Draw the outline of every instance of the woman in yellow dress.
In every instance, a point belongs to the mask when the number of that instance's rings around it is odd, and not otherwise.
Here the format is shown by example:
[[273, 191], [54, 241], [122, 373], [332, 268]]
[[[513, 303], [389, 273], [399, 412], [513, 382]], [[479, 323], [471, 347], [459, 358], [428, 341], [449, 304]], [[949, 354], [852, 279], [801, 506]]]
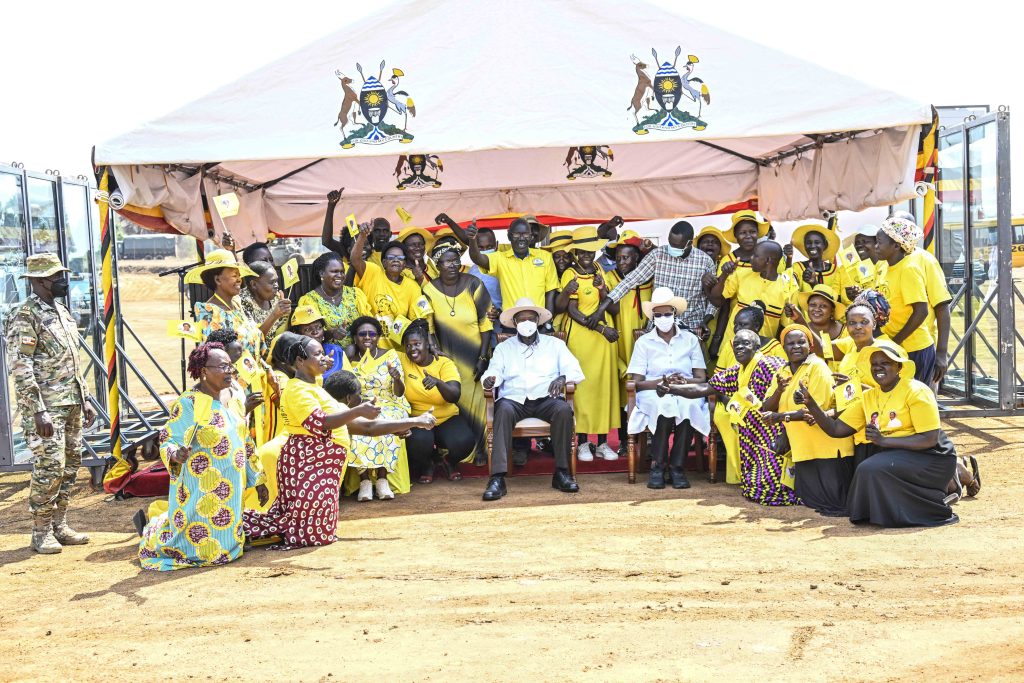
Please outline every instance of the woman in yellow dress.
[[839, 264], [838, 254], [841, 244], [839, 237], [834, 230], [815, 224], [806, 224], [798, 227], [793, 233], [791, 244], [806, 257], [807, 261], [794, 263], [791, 269], [795, 283], [801, 292], [810, 292], [817, 285], [828, 285], [838, 298], [848, 304], [846, 287], [855, 284], [850, 279], [847, 268]]
[[[626, 293], [619, 302], [619, 310], [611, 317], [619, 336], [617, 344], [620, 401], [619, 456], [624, 455], [626, 446], [626, 370], [632, 357], [634, 345], [634, 330], [644, 330], [649, 322], [642, 309], [642, 304], [650, 301], [653, 289], [653, 281], [648, 281]], [[604, 272], [604, 276], [609, 292], [613, 289], [631, 272], [635, 269], [643, 255], [642, 251], [643, 239], [634, 231], [626, 230], [619, 237], [617, 242], [608, 244], [605, 248], [605, 253], [615, 261], [615, 269]]]
[[839, 360], [834, 348], [834, 342], [848, 335], [844, 323], [847, 306], [837, 300], [836, 292], [828, 285], [818, 284], [810, 291], [801, 291], [794, 296], [797, 305], [787, 304], [784, 314], [797, 323], [808, 327], [811, 333], [812, 353], [825, 360], [832, 372], [839, 371]]
[[263, 335], [258, 325], [243, 311], [240, 296], [244, 277], [256, 277], [255, 273], [246, 265], [237, 262], [233, 253], [223, 248], [208, 253], [204, 263], [188, 271], [185, 277], [185, 284], [203, 284], [214, 293], [206, 302], [197, 302], [194, 307], [194, 315], [205, 341], [211, 332], [218, 329], [230, 329], [236, 332], [242, 344], [255, 360], [263, 358], [266, 347]]
[[[360, 380], [365, 400], [375, 399], [382, 419], [401, 420], [409, 416], [411, 408], [405, 396], [405, 385], [401, 361], [396, 350], [382, 348], [380, 344], [384, 329], [374, 317], [360, 317], [353, 322], [354, 345], [350, 348], [352, 372]], [[395, 493], [406, 494], [411, 489], [405, 440], [389, 433], [381, 436], [352, 436], [349, 473], [345, 486], [346, 495], [358, 489], [357, 502], [372, 501], [375, 489], [380, 500], [393, 499]]]
[[[548, 244], [542, 247], [550, 252], [559, 283], [565, 271], [575, 264], [571, 251], [572, 235], [572, 230], [562, 230], [551, 233]], [[566, 320], [566, 313], [571, 293], [563, 290], [560, 285], [559, 291], [556, 297], [554, 307], [552, 325], [554, 330], [561, 330]]]
[[[433, 313], [428, 319], [440, 350], [452, 360], [462, 380], [458, 404], [458, 412], [466, 422], [472, 434], [476, 454], [486, 460], [484, 436], [486, 423], [486, 405], [482, 387], [477, 380], [487, 367], [488, 349], [493, 324], [488, 316], [492, 304], [489, 293], [481, 281], [467, 274], [461, 273], [460, 249], [445, 241], [435, 247], [431, 255], [439, 270], [439, 275], [423, 287], [423, 293], [430, 302]], [[474, 457], [472, 448], [466, 459]]]
[[769, 222], [759, 220], [755, 211], [749, 210], [742, 210], [732, 214], [730, 228], [722, 234], [727, 242], [737, 244], [736, 248], [722, 257], [719, 263], [719, 269], [725, 262], [734, 262], [738, 268], [750, 268], [752, 257], [758, 241], [767, 236], [770, 228]]
[[[608, 432], [621, 426], [619, 391], [618, 334], [610, 317], [619, 311], [618, 303], [608, 306], [608, 314], [595, 319], [595, 314], [609, 291], [603, 275], [595, 262], [596, 253], [607, 244], [607, 240], [597, 237], [596, 226], [586, 226], [573, 231], [573, 254], [576, 264], [565, 271], [561, 280], [562, 289], [571, 288], [572, 292], [563, 329], [569, 349], [579, 361], [585, 376], [595, 390], [581, 392], [574, 402], [579, 442], [577, 458], [582, 461], [592, 461], [595, 454], [606, 460], [616, 460], [620, 456], [606, 443]], [[594, 452], [588, 438], [589, 433], [597, 435], [597, 448]]]
[[370, 314], [370, 307], [363, 290], [345, 285], [345, 266], [340, 256], [333, 252], [324, 252], [314, 261], [313, 268], [321, 283], [299, 299], [298, 306], [310, 306], [318, 311], [322, 317], [326, 341], [345, 348], [352, 343], [349, 327], [356, 318]]
[[852, 437], [832, 438], [818, 426], [807, 423], [803, 403], [807, 394], [819, 405], [830, 408], [833, 400], [833, 375], [823, 360], [810, 351], [811, 332], [805, 326], [793, 324], [783, 330], [781, 336], [789, 363], [777, 372], [762, 407], [765, 421], [771, 424], [783, 424], [788, 437], [794, 465], [794, 489], [802, 504], [815, 510], [823, 516], [844, 516], [848, 515], [847, 496], [853, 474], [853, 454], [854, 446]]
[[435, 416], [436, 424], [432, 429], [413, 429], [405, 441], [413, 474], [423, 485], [433, 480], [435, 465], [439, 463], [448, 479], [454, 482], [462, 478], [458, 470], [458, 464], [469, 459], [476, 444], [476, 435], [459, 410], [460, 395], [467, 383], [462, 381], [455, 363], [449, 358], [434, 353], [431, 349], [429, 327], [425, 320], [417, 320], [409, 325], [402, 337], [406, 353], [401, 356], [406, 386], [405, 395], [411, 406], [411, 415], [417, 416], [430, 412]]

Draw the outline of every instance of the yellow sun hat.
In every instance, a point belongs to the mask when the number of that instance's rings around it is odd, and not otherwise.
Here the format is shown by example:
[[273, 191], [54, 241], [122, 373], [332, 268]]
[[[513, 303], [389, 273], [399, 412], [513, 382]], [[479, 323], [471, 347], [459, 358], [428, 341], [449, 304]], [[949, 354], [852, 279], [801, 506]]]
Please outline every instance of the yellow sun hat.
[[540, 247], [553, 253], [557, 251], [568, 250], [572, 248], [573, 234], [573, 230], [560, 230], [550, 233], [548, 244]]
[[293, 326], [309, 324], [318, 320], [324, 320], [323, 316], [317, 308], [311, 305], [304, 305], [296, 308], [293, 312], [291, 318], [291, 325]]
[[608, 239], [603, 239], [598, 237], [596, 226], [583, 226], [572, 231], [572, 242], [569, 248], [576, 250], [591, 252], [597, 252], [604, 248], [608, 243]]
[[834, 308], [833, 318], [836, 320], [842, 320], [845, 316], [847, 306], [839, 301], [832, 287], [825, 284], [817, 284], [809, 291], [799, 292], [795, 297], [801, 310], [806, 313], [809, 299], [813, 296], [819, 296], [824, 298], [832, 304]]
[[871, 377], [874, 382], [871, 372], [871, 357], [877, 352], [881, 352], [894, 361], [901, 364], [899, 375], [901, 381], [914, 378], [916, 371], [916, 364], [911, 360], [903, 347], [890, 340], [876, 339], [871, 345], [859, 353], [857, 365], [862, 377]]
[[829, 261], [833, 260], [841, 247], [841, 242], [839, 237], [835, 231], [829, 229], [828, 227], [817, 224], [805, 224], [796, 228], [792, 236], [791, 241], [794, 248], [800, 252], [803, 256], [807, 257], [804, 241], [807, 235], [812, 232], [817, 232], [822, 235], [826, 240], [826, 248], [822, 258]]
[[225, 249], [216, 249], [206, 255], [204, 263], [191, 269], [186, 273], [184, 281], [187, 284], [204, 284], [202, 280], [202, 274], [210, 270], [225, 268], [231, 268], [239, 271], [241, 277], [257, 277], [256, 273], [246, 265], [237, 261], [234, 253]]
[[738, 245], [738, 241], [735, 236], [735, 229], [740, 223], [748, 221], [755, 223], [758, 229], [758, 238], [762, 238], [766, 236], [770, 227], [770, 222], [760, 220], [757, 215], [757, 212], [750, 210], [742, 210], [732, 214], [730, 228], [723, 233], [724, 238], [728, 241]]
[[425, 251], [429, 252], [435, 241], [436, 237], [426, 229], [417, 227], [409, 227], [411, 228], [406, 228], [399, 232], [395, 239], [404, 244], [408, 238], [414, 235], [419, 235], [425, 240]]

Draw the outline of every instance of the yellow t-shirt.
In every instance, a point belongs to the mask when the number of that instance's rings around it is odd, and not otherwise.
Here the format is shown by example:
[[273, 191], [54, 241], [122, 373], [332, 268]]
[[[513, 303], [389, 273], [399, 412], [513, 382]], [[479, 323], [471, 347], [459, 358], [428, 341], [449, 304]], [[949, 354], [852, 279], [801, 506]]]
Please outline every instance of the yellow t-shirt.
[[884, 392], [879, 388], [868, 389], [863, 395], [863, 408], [853, 405], [840, 415], [839, 419], [863, 436], [866, 424], [874, 421], [884, 436], [898, 437], [909, 436], [940, 429], [940, 422], [938, 408], [935, 396], [927, 385], [912, 379], [901, 379], [890, 392]]
[[555, 267], [548, 252], [540, 249], [530, 249], [528, 255], [522, 259], [517, 258], [511, 248], [503, 251], [484, 255], [488, 261], [488, 268], [480, 269], [482, 273], [492, 275], [498, 278], [504, 307], [512, 307], [520, 299], [526, 297], [532, 300], [535, 305], [544, 307], [547, 292], [557, 290], [559, 285]]
[[[293, 378], [289, 380], [282, 393], [280, 400], [282, 431], [289, 435], [312, 435], [303, 424], [315, 410], [321, 410], [325, 415], [336, 414], [342, 407], [319, 385]], [[346, 426], [342, 426], [332, 431], [332, 440], [347, 449], [349, 445], [349, 434]]]
[[[905, 326], [913, 311], [912, 304], [919, 303], [929, 304], [926, 281], [926, 270], [921, 261], [908, 255], [895, 265], [889, 265], [880, 281], [878, 289], [888, 301], [891, 308], [889, 321], [883, 328], [883, 332], [890, 337], [894, 337]], [[930, 329], [924, 322], [902, 342], [903, 348], [910, 354], [935, 344]]]
[[371, 261], [366, 261], [363, 276], [357, 278], [356, 286], [364, 292], [373, 315], [394, 318], [400, 315], [412, 320], [419, 317], [415, 304], [421, 293], [420, 287], [413, 279], [403, 277], [398, 284], [389, 280], [383, 268]]
[[734, 321], [739, 311], [751, 305], [756, 301], [762, 301], [766, 307], [764, 324], [760, 332], [762, 336], [773, 338], [777, 337], [784, 306], [788, 298], [789, 284], [788, 276], [779, 275], [774, 281], [765, 279], [751, 270], [742, 271], [738, 269], [726, 281], [723, 292], [724, 298], [734, 300], [725, 336], [731, 340]]
[[922, 265], [925, 273], [925, 284], [928, 300], [928, 316], [923, 324], [928, 328], [937, 344], [937, 325], [934, 314], [934, 307], [942, 303], [951, 301], [952, 297], [946, 285], [945, 274], [940, 264], [934, 255], [921, 248], [918, 248], [906, 258], [913, 258]]
[[432, 408], [438, 426], [459, 413], [457, 404], [449, 403], [444, 400], [437, 388], [425, 389], [423, 385], [424, 375], [428, 374], [444, 382], [456, 381], [461, 383], [461, 377], [453, 361], [447, 357], [439, 356], [427, 366], [420, 366], [414, 362], [405, 354], [399, 354], [404, 371], [405, 395], [412, 409], [410, 414], [415, 417], [424, 413]]
[[760, 352], [766, 356], [772, 356], [787, 360], [786, 354], [782, 344], [778, 339], [771, 339], [761, 347]]
[[[829, 436], [818, 426], [812, 426], [801, 420], [793, 420], [784, 424], [790, 442], [794, 462], [849, 456], [853, 454], [853, 438], [835, 439]], [[807, 389], [818, 405], [827, 410], [831, 405], [833, 397], [833, 383], [832, 374], [827, 365], [822, 359], [812, 354], [798, 368], [791, 381], [780, 397], [779, 412], [791, 412], [804, 407], [792, 400], [801, 380], [806, 383]], [[788, 364], [778, 370], [766, 395], [771, 396], [776, 391], [779, 377], [789, 376], [791, 372]]]
[[[857, 284], [850, 281], [849, 275], [845, 266], [839, 266], [834, 259], [828, 269], [819, 274], [816, 284], [824, 284], [830, 287], [842, 303], [851, 304], [846, 292], [846, 287]], [[793, 263], [791, 271], [792, 275], [795, 279], [796, 291], [803, 292], [809, 292], [813, 290], [813, 285], [806, 282], [803, 278], [804, 272], [808, 265], [808, 261]]]

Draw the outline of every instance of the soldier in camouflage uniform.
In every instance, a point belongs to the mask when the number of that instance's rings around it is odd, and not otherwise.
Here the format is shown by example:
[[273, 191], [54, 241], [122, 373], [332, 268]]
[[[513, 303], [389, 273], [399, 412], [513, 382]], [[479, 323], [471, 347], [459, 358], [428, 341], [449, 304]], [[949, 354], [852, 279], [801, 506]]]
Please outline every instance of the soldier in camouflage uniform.
[[54, 299], [68, 295], [69, 282], [64, 267], [55, 253], [42, 253], [27, 257], [25, 278], [29, 279], [32, 293], [8, 318], [6, 332], [7, 353], [21, 413], [24, 436], [34, 456], [29, 501], [29, 505], [33, 518], [32, 549], [43, 554], [60, 553], [63, 545], [87, 544], [89, 537], [73, 530], [67, 523], [67, 511], [71, 490], [76, 480], [81, 461], [83, 417], [86, 427], [94, 420], [95, 412], [87, 400], [87, 394], [80, 370], [76, 324], [68, 309]]

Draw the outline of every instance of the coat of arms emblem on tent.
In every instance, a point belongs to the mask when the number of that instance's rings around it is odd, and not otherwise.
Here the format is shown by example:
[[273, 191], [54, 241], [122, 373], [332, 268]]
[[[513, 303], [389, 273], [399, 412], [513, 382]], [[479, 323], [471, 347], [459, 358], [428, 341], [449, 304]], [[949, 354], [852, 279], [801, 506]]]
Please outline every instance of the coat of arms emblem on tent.
[[[357, 144], [382, 144], [395, 140], [405, 143], [411, 142], [414, 136], [406, 131], [409, 116], [415, 117], [415, 104], [407, 92], [398, 88], [400, 80], [406, 74], [400, 69], [394, 67], [388, 82], [391, 87], [385, 88], [382, 79], [385, 63], [382, 59], [377, 77], [364, 75], [361, 65], [357, 62], [356, 67], [364, 82], [358, 94], [352, 87], [353, 80], [339, 70], [334, 71], [343, 89], [343, 100], [334, 125], [339, 125], [344, 138], [339, 145], [347, 149]], [[384, 121], [392, 110], [396, 117], [401, 116], [401, 127]], [[346, 127], [350, 125], [358, 127], [346, 134]], [[359, 127], [360, 115], [363, 122]]]
[[[437, 155], [429, 154], [400, 155], [393, 175], [398, 178], [397, 189], [402, 190], [409, 188], [439, 188], [442, 184], [438, 179], [438, 174], [444, 170], [442, 161]], [[402, 173], [409, 173], [407, 177], [401, 179]]]
[[569, 171], [566, 177], [570, 180], [581, 178], [610, 177], [612, 173], [608, 168], [614, 157], [611, 147], [604, 145], [589, 145], [569, 148], [564, 164]]
[[[658, 65], [659, 60], [656, 50], [652, 48], [654, 64], [658, 69], [652, 81], [646, 70], [649, 66], [631, 54], [631, 60], [634, 64], [637, 77], [637, 84], [628, 110], [632, 110], [637, 123], [632, 130], [639, 135], [646, 135], [652, 130], [668, 131], [689, 128], [700, 131], [707, 127], [707, 123], [700, 118], [703, 105], [711, 103], [709, 89], [702, 79], [693, 76], [693, 72], [700, 59], [694, 55], [689, 55], [682, 74], [677, 70], [677, 63], [682, 51], [678, 45], [672, 62], [665, 61]], [[698, 105], [696, 116], [681, 108], [685, 96]], [[638, 114], [645, 108], [652, 113], [641, 121]]]

